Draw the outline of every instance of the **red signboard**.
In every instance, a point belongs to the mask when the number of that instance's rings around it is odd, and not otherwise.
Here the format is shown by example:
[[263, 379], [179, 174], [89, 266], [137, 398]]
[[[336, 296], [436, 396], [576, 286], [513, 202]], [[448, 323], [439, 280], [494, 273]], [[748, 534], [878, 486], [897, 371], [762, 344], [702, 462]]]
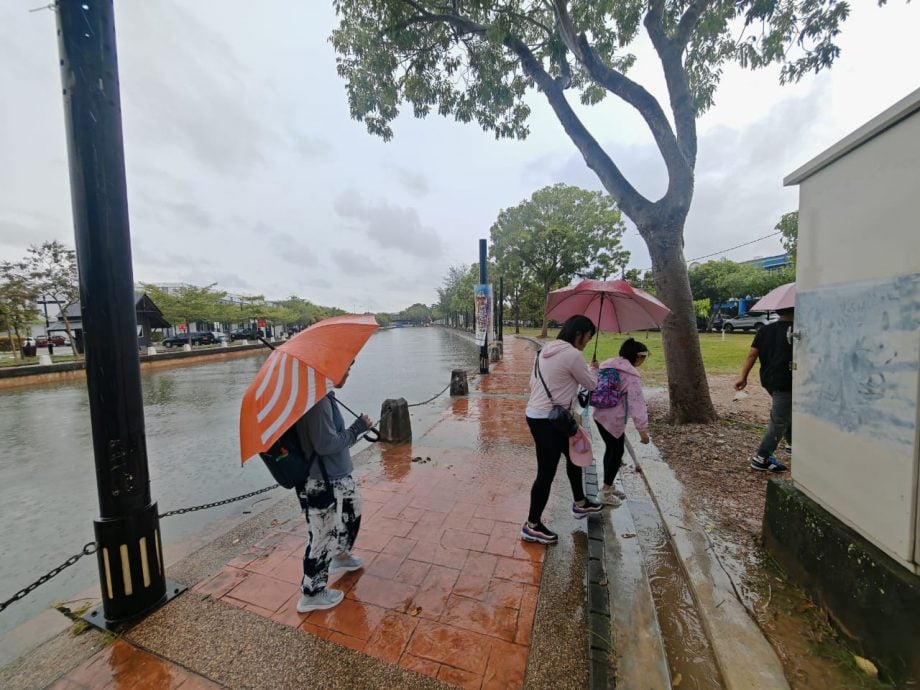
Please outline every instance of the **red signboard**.
[[264, 328], [266, 325], [266, 321], [263, 319], [259, 319], [258, 321], [258, 325], [260, 328]]

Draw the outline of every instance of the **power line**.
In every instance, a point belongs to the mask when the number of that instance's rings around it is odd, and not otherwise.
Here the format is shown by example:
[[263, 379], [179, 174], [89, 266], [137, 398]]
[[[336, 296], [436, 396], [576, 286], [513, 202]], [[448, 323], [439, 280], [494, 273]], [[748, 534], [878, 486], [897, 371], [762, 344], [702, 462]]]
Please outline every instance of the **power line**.
[[719, 255], [763, 240], [778, 235], [783, 234], [779, 231], [775, 232], [736, 246], [689, 260], [692, 262]]
[[[725, 249], [689, 260], [688, 263], [692, 263], [704, 259], [709, 258], [735, 250], [781, 234], [782, 234], [780, 230], [744, 243]], [[649, 268], [638, 269], [644, 271], [649, 271], [653, 269]]]

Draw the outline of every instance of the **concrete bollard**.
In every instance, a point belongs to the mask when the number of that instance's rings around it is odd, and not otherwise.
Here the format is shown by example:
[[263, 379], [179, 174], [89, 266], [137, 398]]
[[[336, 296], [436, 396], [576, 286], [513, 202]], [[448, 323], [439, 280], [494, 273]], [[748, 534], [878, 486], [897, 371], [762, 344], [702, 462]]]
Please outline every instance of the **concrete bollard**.
[[157, 351], [156, 347], [152, 346], [148, 346], [146, 349], [146, 354], [149, 356], [156, 355]]
[[247, 339], [243, 339], [238, 343], [242, 346], [248, 346], [249, 344], [248, 340]]
[[378, 428], [381, 442], [399, 443], [411, 440], [412, 436], [410, 419], [407, 401], [403, 398], [397, 399], [386, 399], [381, 406], [381, 413]]
[[228, 348], [229, 346], [229, 344], [227, 340], [221, 340], [220, 343], [220, 347], [224, 348]]
[[182, 350], [186, 352], [191, 352], [192, 348], [190, 347], [192, 346], [187, 343], [182, 346]]
[[495, 343], [490, 343], [489, 350], [490, 362], [494, 363], [500, 361], [500, 356], [499, 349]]
[[468, 396], [469, 390], [466, 371], [458, 369], [454, 369], [451, 374], [450, 389], [450, 396]]
[[41, 366], [51, 365], [52, 361], [50, 355], [46, 354], [41, 354], [38, 358], [38, 364]]

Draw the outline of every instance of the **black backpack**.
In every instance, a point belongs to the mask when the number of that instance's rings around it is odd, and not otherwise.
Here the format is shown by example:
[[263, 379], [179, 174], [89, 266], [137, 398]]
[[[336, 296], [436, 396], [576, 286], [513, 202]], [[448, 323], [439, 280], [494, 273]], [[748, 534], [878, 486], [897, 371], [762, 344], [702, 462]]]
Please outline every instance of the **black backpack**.
[[[309, 477], [311, 466], [317, 458], [315, 452], [308, 459], [305, 455], [293, 425], [265, 452], [259, 454], [261, 458], [277, 483], [281, 486], [288, 489], [299, 488], [303, 486]], [[323, 477], [328, 484], [327, 472], [320, 460], [320, 467]]]

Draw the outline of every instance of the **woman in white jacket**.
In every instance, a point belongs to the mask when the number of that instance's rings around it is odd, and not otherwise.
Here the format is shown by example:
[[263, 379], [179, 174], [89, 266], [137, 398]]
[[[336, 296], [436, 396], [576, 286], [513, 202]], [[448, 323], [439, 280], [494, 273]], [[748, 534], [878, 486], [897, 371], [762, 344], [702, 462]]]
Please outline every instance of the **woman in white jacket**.
[[569, 318], [562, 327], [556, 340], [546, 345], [538, 352], [530, 382], [530, 395], [525, 413], [527, 422], [535, 442], [537, 461], [537, 475], [532, 487], [528, 518], [521, 530], [521, 538], [526, 541], [548, 544], [558, 541], [558, 536], [542, 523], [542, 514], [548, 501], [552, 484], [561, 455], [566, 457], [566, 470], [573, 494], [572, 515], [577, 518], [582, 518], [605, 507], [586, 498], [583, 490], [582, 469], [574, 465], [569, 458], [569, 438], [553, 426], [548, 417], [554, 404], [570, 407], [580, 385], [588, 390], [594, 390], [596, 383], [596, 361], [590, 366], [586, 363], [582, 352], [597, 330], [589, 318], [580, 315]]
[[642, 366], [648, 355], [648, 347], [630, 337], [621, 346], [618, 357], [605, 360], [600, 365], [600, 369], [612, 368], [616, 370], [620, 380], [620, 399], [614, 407], [604, 408], [594, 407], [593, 417], [605, 443], [603, 484], [598, 494], [599, 500], [609, 505], [618, 506], [627, 496], [612, 485], [622, 463], [624, 453], [625, 431], [628, 417], [632, 417], [642, 444], [649, 444], [647, 407], [642, 388], [638, 368]]

